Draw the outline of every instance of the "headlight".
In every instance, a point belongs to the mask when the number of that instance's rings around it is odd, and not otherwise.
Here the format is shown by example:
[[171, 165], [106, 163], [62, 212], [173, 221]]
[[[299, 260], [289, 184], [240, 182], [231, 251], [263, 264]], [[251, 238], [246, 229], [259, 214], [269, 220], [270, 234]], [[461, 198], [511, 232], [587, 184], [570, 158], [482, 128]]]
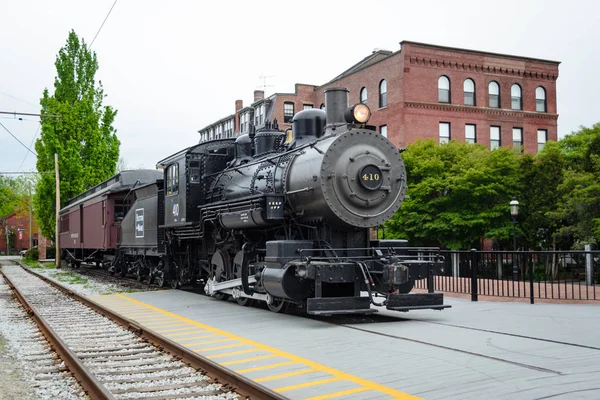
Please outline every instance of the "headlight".
[[354, 105], [346, 110], [345, 114], [345, 118], [348, 123], [360, 123], [362, 124], [367, 123], [371, 116], [371, 112], [368, 106], [362, 103]]

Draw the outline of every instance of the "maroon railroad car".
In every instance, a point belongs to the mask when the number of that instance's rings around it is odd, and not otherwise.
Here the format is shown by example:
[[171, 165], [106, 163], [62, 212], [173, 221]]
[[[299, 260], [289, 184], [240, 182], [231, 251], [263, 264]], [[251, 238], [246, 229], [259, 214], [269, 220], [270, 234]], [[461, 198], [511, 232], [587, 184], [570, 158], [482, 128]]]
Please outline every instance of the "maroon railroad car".
[[62, 260], [79, 266], [81, 262], [94, 262], [99, 265], [112, 260], [119, 242], [119, 227], [122, 220], [135, 200], [135, 193], [132, 189], [162, 179], [162, 172], [157, 170], [132, 170], [122, 172], [69, 200], [64, 208], [60, 210], [60, 225], [59, 242], [62, 253]]

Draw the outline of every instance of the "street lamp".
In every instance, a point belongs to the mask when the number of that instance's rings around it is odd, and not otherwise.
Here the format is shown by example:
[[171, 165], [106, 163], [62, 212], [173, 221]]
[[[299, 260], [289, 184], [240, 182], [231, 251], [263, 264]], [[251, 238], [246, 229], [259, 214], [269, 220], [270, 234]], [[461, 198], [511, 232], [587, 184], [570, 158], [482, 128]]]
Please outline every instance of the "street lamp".
[[[515, 252], [517, 251], [516, 232], [516, 218], [518, 215], [519, 202], [516, 199], [516, 197], [513, 197], [510, 203], [510, 212], [512, 217], [513, 227], [513, 249]], [[513, 253], [513, 279], [518, 280], [519, 276], [519, 271], [517, 263], [515, 261], [517, 253]]]

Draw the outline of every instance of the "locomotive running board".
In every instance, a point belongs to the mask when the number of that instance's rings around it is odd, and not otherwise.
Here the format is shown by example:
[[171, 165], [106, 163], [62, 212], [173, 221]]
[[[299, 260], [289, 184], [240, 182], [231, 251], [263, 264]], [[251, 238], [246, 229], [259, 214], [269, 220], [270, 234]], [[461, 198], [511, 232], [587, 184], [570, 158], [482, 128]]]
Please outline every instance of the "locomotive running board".
[[386, 307], [389, 310], [405, 312], [410, 310], [429, 309], [440, 310], [452, 307], [449, 305], [443, 305], [443, 293], [414, 293], [412, 294], [401, 294], [389, 295]]

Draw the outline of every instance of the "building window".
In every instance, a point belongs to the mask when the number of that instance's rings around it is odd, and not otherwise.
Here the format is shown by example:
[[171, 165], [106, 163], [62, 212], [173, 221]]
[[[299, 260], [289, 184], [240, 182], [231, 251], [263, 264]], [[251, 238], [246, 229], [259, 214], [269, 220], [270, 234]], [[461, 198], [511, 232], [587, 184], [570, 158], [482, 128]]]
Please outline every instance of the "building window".
[[466, 124], [465, 127], [465, 139], [467, 143], [476, 143], [476, 125], [472, 124]]
[[517, 84], [513, 84], [511, 88], [511, 105], [512, 109], [518, 110], [522, 110], [522, 92], [521, 87]]
[[387, 138], [388, 137], [387, 134], [387, 125], [384, 125], [380, 126], [380, 131], [381, 135]]
[[516, 151], [522, 152], [523, 150], [523, 129], [521, 128], [514, 128], [512, 129], [513, 139], [513, 149], [518, 150]]
[[167, 169], [166, 174], [166, 195], [173, 195], [178, 193], [179, 183], [179, 164], [171, 164]]
[[387, 106], [387, 84], [386, 80], [382, 80], [379, 85], [379, 108], [382, 108]]
[[294, 104], [290, 102], [285, 102], [284, 105], [284, 123], [289, 123], [292, 121], [294, 114]]
[[449, 78], [445, 76], [441, 76], [438, 80], [438, 99], [440, 103], [450, 103], [450, 83]]
[[323, 102], [320, 107], [321, 110], [325, 110], [325, 105]]
[[367, 104], [367, 88], [365, 87], [363, 87], [360, 92], [360, 102], [363, 104]]
[[240, 115], [240, 133], [243, 133], [247, 131], [248, 130], [249, 114], [248, 112], [247, 112]]
[[314, 108], [312, 104], [303, 104], [303, 109], [305, 110]]
[[464, 104], [468, 106], [475, 106], [475, 84], [473, 80], [469, 78], [464, 81]]
[[538, 129], [537, 132], [538, 152], [542, 151], [546, 142], [547, 142], [547, 130], [542, 129]]
[[546, 101], [546, 92], [544, 88], [540, 86], [536, 88], [536, 111], [539, 112], [547, 112]]
[[447, 143], [450, 141], [450, 123], [446, 122], [440, 122], [439, 125], [439, 142], [440, 144]]
[[491, 126], [490, 129], [490, 150], [498, 149], [501, 145], [501, 130], [499, 126]]
[[499, 84], [495, 81], [493, 81], [489, 83], [488, 90], [488, 95], [489, 107], [492, 108], [500, 108], [500, 91]]

